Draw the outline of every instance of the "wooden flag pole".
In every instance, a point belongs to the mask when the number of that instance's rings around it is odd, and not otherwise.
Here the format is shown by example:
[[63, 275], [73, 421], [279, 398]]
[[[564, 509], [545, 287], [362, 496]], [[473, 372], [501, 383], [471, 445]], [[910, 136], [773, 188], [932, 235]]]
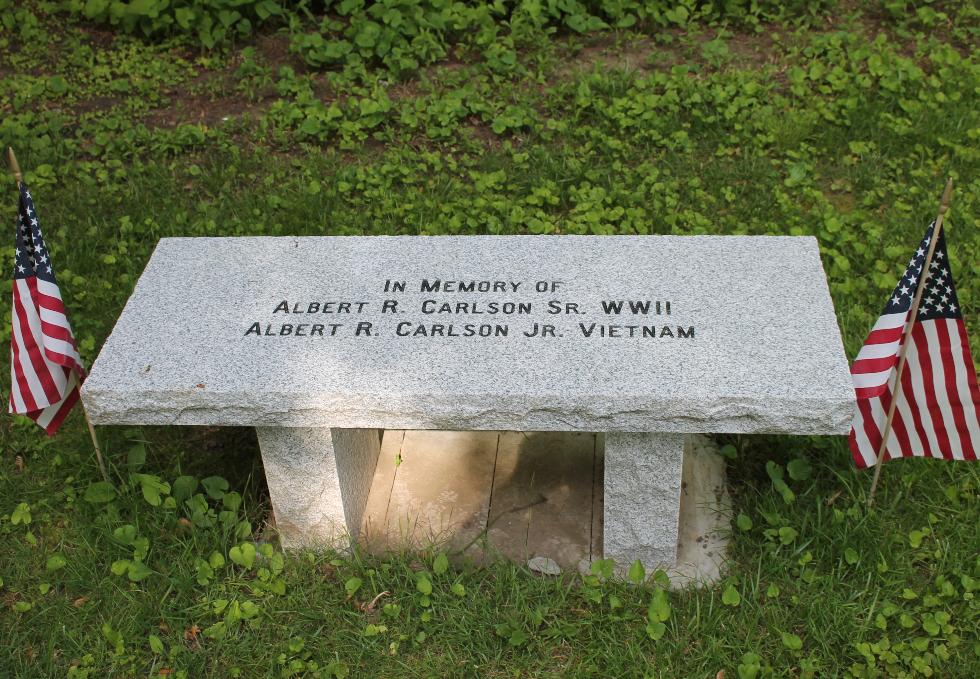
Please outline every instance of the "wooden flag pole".
[[[79, 403], [90, 434], [98, 463], [102, 475], [105, 482], [110, 483], [108, 472], [102, 455], [94, 427], [88, 415], [83, 402], [79, 396]], [[80, 384], [78, 388], [80, 389]]]
[[[79, 403], [91, 437], [95, 451], [98, 464], [104, 480], [109, 483], [109, 477], [94, 428], [88, 416], [83, 403], [79, 397]], [[8, 147], [8, 159], [10, 167], [19, 190], [23, 181], [21, 170], [12, 147]]]
[[8, 160], [15, 180], [18, 188], [19, 189], [22, 182], [22, 174], [12, 147], [8, 147]]
[[945, 214], [950, 205], [953, 183], [951, 176], [947, 182], [942, 196], [940, 206], [922, 270], [903, 335], [898, 365], [896, 372], [895, 389], [891, 400], [882, 434], [882, 439], [877, 456], [875, 468], [867, 504], [872, 506], [880, 474], [883, 460], [892, 426], [902, 379], [907, 360], [910, 334], [918, 316], [918, 312], [936, 245], [942, 232]]

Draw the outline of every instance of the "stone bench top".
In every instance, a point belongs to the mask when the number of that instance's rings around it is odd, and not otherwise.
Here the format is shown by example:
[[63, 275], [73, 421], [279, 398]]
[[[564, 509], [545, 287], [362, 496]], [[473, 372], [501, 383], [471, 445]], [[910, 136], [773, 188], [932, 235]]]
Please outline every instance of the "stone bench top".
[[707, 236], [540, 236], [393, 237], [327, 237], [165, 238], [159, 243], [81, 392], [89, 415], [95, 423], [367, 428], [844, 434], [848, 431], [854, 399], [848, 367], [815, 238], [805, 237]]

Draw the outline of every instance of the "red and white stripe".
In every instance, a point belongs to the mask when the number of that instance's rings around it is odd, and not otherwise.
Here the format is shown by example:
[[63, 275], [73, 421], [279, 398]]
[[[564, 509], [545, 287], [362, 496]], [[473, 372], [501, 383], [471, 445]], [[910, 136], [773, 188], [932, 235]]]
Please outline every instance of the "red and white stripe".
[[851, 371], [857, 398], [871, 398], [879, 395], [884, 391], [890, 375], [897, 362], [902, 336], [904, 332], [908, 311], [899, 313], [885, 314], [880, 316], [852, 365]]
[[8, 411], [30, 416], [49, 434], [54, 434], [78, 398], [78, 388], [86, 374], [75, 343], [58, 287], [52, 283], [30, 276], [26, 278], [15, 278], [13, 288], [11, 360], [12, 385]]
[[[909, 347], [900, 387], [896, 392], [897, 347], [893, 350], [888, 331], [902, 333], [897, 319], [879, 320], [871, 334], [881, 331], [881, 341], [866, 344], [859, 354], [852, 369], [858, 399], [849, 442], [855, 462], [860, 469], [876, 464], [887, 413], [893, 397], [898, 399], [883, 460], [905, 457], [930, 457], [955, 460], [976, 460], [980, 449], [980, 392], [963, 319], [940, 318], [915, 322], [908, 339]], [[874, 361], [891, 362], [892, 367], [885, 370], [874, 370]]]

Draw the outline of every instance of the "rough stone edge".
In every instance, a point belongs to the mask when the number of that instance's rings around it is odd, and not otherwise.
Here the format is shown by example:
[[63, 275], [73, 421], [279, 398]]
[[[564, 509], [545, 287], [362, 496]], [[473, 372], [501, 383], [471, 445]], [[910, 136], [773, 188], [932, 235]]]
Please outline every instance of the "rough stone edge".
[[459, 396], [365, 397], [364, 404], [352, 409], [349, 399], [333, 401], [328, 397], [265, 393], [261, 399], [241, 393], [114, 392], [85, 385], [81, 397], [94, 424], [126, 424], [290, 427], [313, 428], [329, 426], [349, 429], [464, 430], [587, 431], [685, 433], [728, 433], [817, 435], [846, 434], [853, 416], [853, 393], [838, 399], [769, 399], [765, 403], [733, 398], [719, 399], [707, 407], [697, 398], [684, 401], [651, 399], [643, 403], [611, 403], [601, 406], [585, 398], [536, 397], [532, 400], [548, 402], [547, 406], [528, 406], [525, 398], [505, 398], [498, 394]]

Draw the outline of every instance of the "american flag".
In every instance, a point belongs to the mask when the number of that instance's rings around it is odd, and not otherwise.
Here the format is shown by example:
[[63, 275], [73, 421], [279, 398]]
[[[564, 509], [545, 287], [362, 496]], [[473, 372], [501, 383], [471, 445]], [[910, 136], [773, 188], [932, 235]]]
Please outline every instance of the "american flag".
[[[849, 442], [855, 463], [860, 469], [875, 465], [882, 440], [882, 433], [892, 398], [898, 399], [883, 460], [923, 456], [955, 460], [976, 460], [980, 445], [980, 392], [960, 306], [955, 289], [944, 234], [942, 230], [926, 275], [922, 273], [935, 224], [929, 228], [880, 316], [851, 367], [857, 402]], [[925, 285], [917, 315], [908, 339], [907, 361], [897, 395], [895, 389], [897, 367], [903, 334], [920, 277]]]
[[12, 313], [11, 366], [12, 383], [9, 407], [11, 413], [23, 414], [33, 419], [51, 436], [55, 433], [79, 397], [78, 388], [86, 373], [79, 356], [35, 210], [32, 197], [26, 186], [21, 183], [16, 231], [16, 242]]

